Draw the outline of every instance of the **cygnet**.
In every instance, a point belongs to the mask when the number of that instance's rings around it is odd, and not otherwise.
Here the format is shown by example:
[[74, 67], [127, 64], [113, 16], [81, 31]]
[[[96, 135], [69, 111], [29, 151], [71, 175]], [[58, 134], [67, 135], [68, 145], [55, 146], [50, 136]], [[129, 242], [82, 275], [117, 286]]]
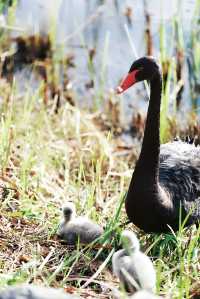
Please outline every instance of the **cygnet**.
[[156, 284], [156, 275], [155, 270], [151, 261], [150, 258], [140, 251], [139, 241], [134, 233], [130, 231], [126, 230], [122, 234], [121, 239], [123, 244], [123, 248], [115, 253], [112, 258], [113, 273], [118, 277], [125, 290], [132, 293], [139, 289], [144, 289], [149, 291], [154, 292]]
[[145, 290], [141, 290], [137, 292], [133, 295], [127, 298], [130, 299], [164, 299], [163, 297], [155, 295], [152, 293]]
[[92, 242], [103, 234], [103, 228], [98, 225], [88, 218], [84, 216], [76, 216], [76, 214], [75, 205], [71, 202], [67, 202], [63, 207], [62, 212], [63, 210], [63, 219], [59, 226], [58, 232], [57, 233], [59, 238], [63, 240], [66, 244], [70, 245], [74, 245], [76, 244], [78, 240], [83, 244], [88, 244]]
[[25, 285], [17, 286], [13, 287], [9, 287], [2, 291], [0, 291], [0, 299], [81, 299], [79, 298], [81, 297], [70, 294], [68, 294], [61, 290], [52, 288], [30, 285]]

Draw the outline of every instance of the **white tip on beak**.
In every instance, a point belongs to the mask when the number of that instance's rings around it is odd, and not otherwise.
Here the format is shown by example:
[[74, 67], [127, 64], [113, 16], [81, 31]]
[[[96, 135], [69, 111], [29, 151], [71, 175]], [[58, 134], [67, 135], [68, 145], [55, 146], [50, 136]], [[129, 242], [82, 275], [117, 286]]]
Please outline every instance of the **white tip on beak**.
[[118, 86], [116, 89], [117, 94], [119, 94], [123, 92], [123, 91], [122, 87]]

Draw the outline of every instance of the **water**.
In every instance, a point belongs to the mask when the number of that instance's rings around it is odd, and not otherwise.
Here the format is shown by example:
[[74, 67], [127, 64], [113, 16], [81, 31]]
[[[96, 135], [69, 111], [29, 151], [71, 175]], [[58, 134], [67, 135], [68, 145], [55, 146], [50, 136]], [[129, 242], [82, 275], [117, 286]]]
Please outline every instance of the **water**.
[[[57, 31], [57, 45], [64, 45], [65, 53], [74, 53], [76, 68], [70, 70], [70, 75], [74, 88], [81, 103], [86, 102], [93, 97], [96, 92], [85, 88], [85, 83], [90, 81], [91, 75], [88, 69], [88, 49], [96, 48], [96, 54], [94, 59], [95, 75], [95, 88], [99, 89], [99, 78], [104, 77], [103, 90], [107, 92], [111, 88], [115, 87], [121, 78], [128, 70], [135, 57], [125, 31], [125, 24], [126, 24], [138, 56], [144, 55], [146, 50], [144, 39], [145, 22], [144, 11], [144, 1], [140, 0], [94, 0], [90, 1], [86, 0], [65, 0], [61, 1], [49, 0], [20, 0], [16, 14], [16, 25], [26, 30], [29, 34], [38, 33], [46, 33], [52, 25], [56, 17]], [[151, 27], [154, 45], [153, 56], [159, 56], [159, 25], [162, 20], [169, 34], [172, 24], [172, 17], [179, 16], [183, 25], [185, 41], [187, 43], [188, 35], [195, 6], [195, 0], [185, 0], [181, 1], [169, 0], [148, 0], [146, 8], [151, 17]], [[138, 87], [127, 92], [123, 99], [129, 104], [124, 106], [130, 116], [130, 101], [136, 109], [147, 109], [143, 101], [138, 101], [135, 104], [132, 99], [138, 92], [142, 92], [141, 98], [145, 96], [142, 84], [138, 84]], [[184, 99], [189, 98], [189, 90], [187, 85], [184, 92]], [[129, 21], [125, 15], [128, 6], [131, 13]], [[188, 101], [184, 101], [184, 110], [188, 105]], [[18, 35], [16, 31], [13, 35]]]

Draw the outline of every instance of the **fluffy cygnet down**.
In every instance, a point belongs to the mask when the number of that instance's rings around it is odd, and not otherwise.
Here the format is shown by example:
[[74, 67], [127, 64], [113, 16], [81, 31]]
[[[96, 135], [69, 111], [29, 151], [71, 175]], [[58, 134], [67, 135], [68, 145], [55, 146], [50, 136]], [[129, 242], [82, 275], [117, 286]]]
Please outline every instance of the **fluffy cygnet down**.
[[98, 225], [88, 218], [84, 216], [76, 216], [76, 212], [74, 203], [68, 202], [63, 207], [63, 219], [59, 227], [57, 234], [59, 238], [63, 240], [66, 244], [71, 245], [75, 245], [79, 239], [80, 243], [84, 243], [82, 244], [88, 244], [92, 242], [103, 234], [103, 228]]
[[152, 294], [154, 293], [151, 293], [145, 290], [142, 290], [135, 293], [135, 294], [127, 298], [132, 299], [163, 299], [165, 298]]
[[125, 230], [121, 237], [124, 249], [122, 249], [114, 253], [112, 260], [113, 272], [119, 279], [126, 291], [133, 293], [139, 289], [144, 289], [149, 291], [154, 292], [156, 284], [156, 275], [155, 270], [151, 261], [150, 258], [140, 251], [139, 242], [135, 234], [131, 231]]
[[13, 287], [8, 287], [8, 288], [2, 291], [0, 291], [0, 299], [80, 299], [80, 297], [75, 295], [69, 294], [64, 293], [64, 291], [56, 289], [44, 287], [29, 285], [23, 285], [19, 286]]

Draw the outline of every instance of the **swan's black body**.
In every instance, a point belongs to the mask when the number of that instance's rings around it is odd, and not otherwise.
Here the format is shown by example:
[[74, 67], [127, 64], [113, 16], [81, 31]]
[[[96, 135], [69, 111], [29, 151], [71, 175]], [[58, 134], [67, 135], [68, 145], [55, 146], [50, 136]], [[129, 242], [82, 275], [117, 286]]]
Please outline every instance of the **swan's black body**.
[[[125, 203], [127, 215], [132, 222], [146, 232], [166, 232], [170, 230], [169, 226], [175, 231], [179, 229], [180, 221], [187, 219], [186, 225], [190, 225], [196, 223], [200, 220], [200, 147], [195, 145], [180, 141], [175, 141], [160, 146], [160, 111], [162, 82], [160, 68], [154, 59], [150, 57], [145, 57], [134, 62], [128, 74], [129, 78], [128, 87], [125, 78], [118, 90], [119, 94], [136, 82], [144, 80], [149, 80], [151, 92], [146, 124], [141, 152], [134, 171], [127, 195]], [[134, 76], [132, 84], [130, 84], [130, 74]]]

